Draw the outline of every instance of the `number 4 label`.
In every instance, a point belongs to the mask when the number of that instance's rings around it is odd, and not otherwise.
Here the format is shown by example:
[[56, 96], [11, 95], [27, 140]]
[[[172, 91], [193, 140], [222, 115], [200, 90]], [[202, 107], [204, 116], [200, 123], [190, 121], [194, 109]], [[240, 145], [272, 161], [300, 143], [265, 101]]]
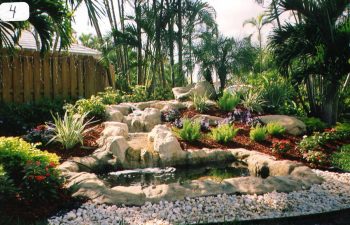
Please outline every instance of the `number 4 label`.
[[0, 6], [0, 20], [5, 21], [27, 21], [30, 15], [29, 10], [29, 5], [25, 2], [10, 2], [6, 3], [2, 3]]

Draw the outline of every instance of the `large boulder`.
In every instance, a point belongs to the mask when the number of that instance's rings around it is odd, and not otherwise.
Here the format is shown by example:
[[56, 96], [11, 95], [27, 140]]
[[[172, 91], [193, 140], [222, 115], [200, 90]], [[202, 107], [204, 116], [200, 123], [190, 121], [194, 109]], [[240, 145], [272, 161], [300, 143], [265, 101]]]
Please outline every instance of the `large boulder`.
[[176, 100], [186, 100], [190, 99], [193, 95], [203, 96], [207, 96], [210, 99], [215, 99], [216, 97], [216, 92], [213, 86], [209, 82], [205, 81], [202, 81], [195, 84], [192, 84], [185, 87], [177, 87], [172, 89], [174, 95]]
[[104, 129], [101, 134], [101, 136], [98, 142], [100, 146], [103, 146], [108, 138], [111, 137], [122, 136], [126, 138], [128, 137], [128, 134], [129, 130], [127, 124], [118, 122], [104, 122], [103, 124], [105, 128]]
[[283, 115], [265, 115], [267, 116], [262, 116], [258, 118], [265, 124], [272, 122], [277, 122], [279, 123], [286, 128], [286, 132], [292, 135], [297, 136], [305, 134], [306, 130], [306, 126], [303, 122], [298, 119], [294, 117]]
[[152, 130], [156, 125], [161, 124], [161, 113], [159, 109], [151, 108], [147, 108], [143, 111], [139, 110], [137, 110], [125, 117], [124, 118], [123, 122], [124, 122], [128, 125], [130, 132], [148, 132]]
[[154, 151], [158, 153], [162, 165], [174, 165], [186, 159], [186, 152], [182, 150], [182, 149], [179, 142], [170, 129], [164, 125], [158, 125], [149, 133], [148, 137], [148, 141], [152, 143], [153, 143], [153, 147]]

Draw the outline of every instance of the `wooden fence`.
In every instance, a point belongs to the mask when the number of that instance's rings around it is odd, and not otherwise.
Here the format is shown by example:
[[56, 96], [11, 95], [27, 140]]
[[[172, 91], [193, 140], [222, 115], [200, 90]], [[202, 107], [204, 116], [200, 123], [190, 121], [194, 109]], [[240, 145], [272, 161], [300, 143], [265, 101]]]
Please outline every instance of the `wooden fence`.
[[[12, 56], [3, 51], [0, 54], [0, 102], [30, 102], [45, 98], [53, 99], [58, 98], [69, 98], [88, 97], [102, 90], [108, 86], [108, 71], [92, 56], [79, 55], [54, 53], [50, 53], [41, 58], [40, 52], [22, 51], [17, 54]], [[113, 74], [113, 68], [110, 68], [109, 74]]]

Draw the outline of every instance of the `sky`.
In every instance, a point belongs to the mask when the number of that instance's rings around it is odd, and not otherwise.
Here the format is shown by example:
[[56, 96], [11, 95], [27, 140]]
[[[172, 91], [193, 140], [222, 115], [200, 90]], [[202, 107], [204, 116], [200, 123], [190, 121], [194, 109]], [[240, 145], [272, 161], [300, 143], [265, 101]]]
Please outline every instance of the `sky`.
[[[216, 10], [217, 18], [217, 22], [219, 26], [219, 30], [226, 36], [235, 37], [243, 37], [254, 33], [254, 29], [249, 26], [243, 27], [242, 25], [244, 21], [250, 18], [255, 17], [263, 12], [264, 8], [256, 4], [254, 0], [205, 0]], [[82, 5], [76, 13], [75, 22], [73, 26], [76, 31], [78, 36], [83, 33], [95, 33], [94, 28], [88, 25], [88, 16], [85, 7]], [[107, 32], [110, 28], [109, 27], [107, 18], [101, 21], [100, 25], [103, 33]], [[266, 27], [263, 31], [265, 37], [264, 42], [266, 41], [266, 36], [271, 30], [271, 25], [270, 27]], [[256, 36], [254, 39], [256, 40]]]

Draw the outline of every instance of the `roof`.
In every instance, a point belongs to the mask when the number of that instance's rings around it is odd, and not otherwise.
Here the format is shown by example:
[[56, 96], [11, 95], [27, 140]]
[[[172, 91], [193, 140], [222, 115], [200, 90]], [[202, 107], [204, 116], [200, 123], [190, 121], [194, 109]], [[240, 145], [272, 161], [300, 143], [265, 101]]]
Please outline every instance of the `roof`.
[[[18, 44], [21, 49], [26, 50], [36, 51], [37, 49], [35, 38], [33, 34], [29, 31], [25, 30], [21, 32], [21, 36], [19, 40]], [[70, 47], [66, 50], [60, 50], [62, 51], [66, 51], [70, 53], [82, 55], [90, 55], [97, 56], [101, 55], [101, 52], [97, 50], [86, 47], [82, 45], [76, 43], [72, 43]], [[57, 51], [59, 51], [60, 44], [58, 42]]]

